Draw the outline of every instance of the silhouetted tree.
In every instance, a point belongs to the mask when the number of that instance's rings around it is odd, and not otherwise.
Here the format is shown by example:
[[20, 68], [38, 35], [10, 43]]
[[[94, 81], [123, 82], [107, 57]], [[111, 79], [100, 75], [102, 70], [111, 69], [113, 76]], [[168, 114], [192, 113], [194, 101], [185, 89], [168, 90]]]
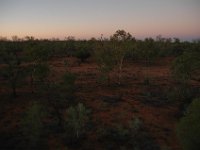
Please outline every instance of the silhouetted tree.
[[117, 30], [110, 38], [111, 44], [114, 56], [113, 54], [113, 56], [115, 59], [118, 72], [118, 82], [119, 86], [121, 84], [121, 80], [123, 64], [126, 54], [130, 48], [130, 43], [132, 39], [132, 35], [131, 34], [126, 32], [123, 30]]

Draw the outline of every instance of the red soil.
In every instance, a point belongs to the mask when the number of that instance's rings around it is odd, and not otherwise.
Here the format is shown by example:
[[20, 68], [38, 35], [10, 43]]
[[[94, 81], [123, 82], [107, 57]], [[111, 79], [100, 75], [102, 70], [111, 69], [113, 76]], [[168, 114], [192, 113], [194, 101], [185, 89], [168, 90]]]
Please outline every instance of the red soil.
[[[67, 69], [72, 72], [78, 75], [76, 83], [77, 89], [76, 95], [80, 101], [92, 110], [93, 121], [100, 124], [111, 125], [116, 123], [127, 124], [130, 119], [134, 116], [141, 118], [144, 122], [145, 127], [149, 130], [150, 133], [162, 147], [167, 146], [174, 150], [179, 150], [180, 148], [176, 137], [175, 130], [176, 122], [179, 120], [175, 117], [178, 111], [177, 104], [172, 104], [159, 106], [152, 106], [140, 101], [139, 97], [140, 93], [155, 87], [164, 88], [172, 85], [170, 74], [170, 64], [173, 58], [163, 58], [152, 65], [147, 69], [143, 64], [138, 62], [134, 63], [129, 62], [125, 62], [122, 77], [122, 85], [117, 87], [117, 80], [116, 73], [111, 73], [111, 82], [109, 86], [97, 83], [99, 73], [97, 69], [97, 66], [93, 60], [88, 60], [86, 63], [78, 64], [76, 58], [53, 58], [50, 62], [51, 68], [54, 70], [50, 77], [51, 80], [58, 80]], [[26, 96], [19, 97], [4, 108], [1, 109], [1, 114], [0, 125], [0, 130], [6, 132], [18, 127], [19, 121], [19, 117], [29, 103]], [[101, 96], [117, 96], [121, 94], [122, 95], [121, 100], [114, 105], [105, 102], [101, 100]], [[49, 144], [52, 148], [59, 143], [59, 139], [49, 136]], [[153, 86], [147, 87], [143, 85], [146, 73], [150, 81]], [[24, 93], [29, 92], [30, 88], [22, 88], [17, 92], [22, 92]], [[64, 67], [64, 60], [68, 60], [68, 67]], [[94, 141], [95, 134], [91, 133], [91, 141]], [[0, 91], [4, 91], [2, 88]]]

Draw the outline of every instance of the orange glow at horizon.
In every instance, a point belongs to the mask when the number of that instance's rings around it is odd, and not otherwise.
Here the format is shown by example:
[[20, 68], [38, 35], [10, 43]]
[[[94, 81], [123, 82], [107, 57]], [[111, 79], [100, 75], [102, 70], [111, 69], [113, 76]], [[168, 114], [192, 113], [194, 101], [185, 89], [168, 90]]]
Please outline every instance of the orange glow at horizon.
[[200, 11], [200, 1], [192, 0], [177, 1], [171, 0], [166, 1], [162, 0], [160, 1], [154, 0], [150, 1], [128, 0], [125, 2], [121, 0], [104, 0], [100, 1], [94, 0], [85, 0], [84, 2], [79, 0], [75, 1], [65, 1], [61, 0], [60, 3], [50, 0], [43, 0], [41, 1], [37, 0], [33, 1], [17, 0], [13, 0], [13, 3], [6, 1], [4, 3], [0, 2], [0, 36], [11, 38], [9, 37], [16, 35], [22, 38], [26, 36], [33, 36], [36, 38], [58, 38], [62, 39], [68, 36], [73, 36], [77, 39], [90, 39], [91, 37], [100, 38], [101, 34], [108, 39], [117, 29], [122, 29], [130, 33], [137, 38], [154, 37], [161, 34], [164, 37], [175, 37], [183, 39], [188, 39], [190, 40], [200, 38], [200, 21], [199, 17]]

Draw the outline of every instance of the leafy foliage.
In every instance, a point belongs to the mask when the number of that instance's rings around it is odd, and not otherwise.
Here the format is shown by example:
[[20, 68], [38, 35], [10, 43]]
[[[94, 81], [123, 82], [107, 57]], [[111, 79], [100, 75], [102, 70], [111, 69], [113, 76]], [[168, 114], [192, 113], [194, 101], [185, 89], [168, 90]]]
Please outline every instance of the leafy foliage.
[[118, 149], [122, 148], [129, 149], [154, 150], [158, 150], [159, 148], [155, 142], [153, 140], [148, 134], [147, 131], [145, 131], [142, 121], [136, 117], [131, 120], [130, 121], [128, 127], [125, 127], [121, 125], [117, 125], [116, 127], [109, 128], [105, 128], [104, 130], [100, 132], [100, 138], [99, 140], [105, 144], [106, 149]]
[[97, 51], [96, 52], [96, 59], [100, 72], [101, 72], [104, 79], [108, 78], [110, 72], [115, 68], [117, 69], [118, 81], [119, 86], [121, 84], [121, 80], [123, 64], [126, 54], [130, 48], [132, 37], [130, 33], [127, 33], [123, 30], [117, 30], [110, 38], [110, 43], [106, 42], [102, 42], [100, 46], [98, 47], [101, 48]]
[[95, 56], [98, 67], [99, 72], [100, 70], [101, 75], [101, 79], [108, 80], [109, 82], [109, 73], [114, 69], [115, 61], [113, 56], [113, 52], [110, 48], [110, 45], [107, 43], [103, 43], [103, 45], [99, 45], [99, 49], [95, 51]]
[[50, 73], [50, 69], [48, 65], [49, 64], [43, 63], [39, 63], [41, 64], [37, 64], [34, 69], [33, 74], [34, 77], [36, 81], [37, 81], [37, 80], [41, 82], [48, 77], [49, 73]]
[[195, 99], [190, 105], [187, 110], [187, 112], [183, 118], [181, 118], [181, 119], [177, 126], [177, 132], [178, 138], [179, 138], [184, 150], [198, 150], [200, 146], [200, 141], [199, 143], [200, 135], [200, 99], [198, 98], [199, 99]]
[[69, 143], [73, 143], [76, 142], [82, 138], [85, 134], [86, 130], [86, 126], [88, 122], [88, 116], [89, 110], [81, 103], [77, 104], [79, 105], [73, 107], [69, 107], [67, 110], [67, 116], [65, 122], [65, 134], [67, 139]]
[[67, 106], [75, 103], [75, 83], [76, 77], [73, 73], [67, 72], [63, 75], [61, 82], [50, 82], [45, 85], [45, 87], [43, 87], [42, 95], [45, 96], [47, 95], [47, 99], [46, 101], [49, 106], [54, 109], [53, 110], [55, 115], [56, 120], [58, 121], [58, 125], [61, 130], [63, 127], [64, 121], [62, 112]]
[[63, 94], [64, 92], [64, 99], [68, 99], [68, 100], [72, 99], [73, 101], [74, 94], [76, 89], [75, 88], [76, 75], [72, 73], [68, 72], [66, 72], [63, 76], [62, 80], [60, 84], [60, 89]]
[[44, 125], [43, 124], [42, 119], [44, 116], [43, 108], [42, 107], [39, 103], [35, 102], [34, 102], [30, 108], [28, 108], [21, 122], [21, 124], [22, 132], [29, 147], [30, 148], [35, 148], [39, 145], [41, 141], [41, 137], [43, 130]]
[[77, 51], [75, 55], [76, 55], [77, 58], [81, 60], [81, 62], [83, 62], [88, 59], [91, 55], [89, 51], [85, 49], [81, 49]]
[[19, 47], [18, 43], [6, 43], [0, 50], [0, 57], [5, 65], [5, 66], [1, 68], [1, 75], [8, 81], [8, 85], [10, 86], [12, 90], [12, 94], [14, 98], [17, 96], [17, 91], [16, 93], [17, 86], [20, 80], [24, 75], [23, 69], [22, 69], [21, 65], [22, 57], [19, 56], [19, 52], [21, 51], [21, 47]]
[[176, 58], [172, 65], [172, 72], [175, 78], [179, 81], [186, 82], [190, 79], [194, 77], [197, 77], [200, 73], [199, 74], [200, 66], [200, 58], [199, 60], [200, 55], [200, 51], [199, 47], [194, 47], [194, 48], [188, 51], [185, 51], [183, 54]]

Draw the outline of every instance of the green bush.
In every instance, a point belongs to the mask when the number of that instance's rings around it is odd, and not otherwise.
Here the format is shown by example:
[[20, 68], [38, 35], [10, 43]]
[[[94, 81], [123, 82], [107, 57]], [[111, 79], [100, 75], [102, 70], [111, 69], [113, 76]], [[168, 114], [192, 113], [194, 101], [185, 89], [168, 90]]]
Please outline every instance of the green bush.
[[61, 95], [64, 99], [66, 99], [71, 102], [75, 99], [75, 89], [76, 91], [75, 87], [76, 75], [73, 73], [67, 72], [63, 75], [62, 80], [62, 82], [60, 84], [60, 91], [62, 92]]
[[91, 55], [89, 51], [84, 49], [79, 49], [81, 50], [77, 50], [77, 52], [75, 54], [76, 57], [82, 61], [80, 62], [85, 62], [85, 60], [87, 60]]
[[65, 119], [65, 138], [67, 139], [67, 143], [70, 144], [78, 143], [79, 140], [83, 138], [86, 132], [86, 126], [88, 122], [88, 116], [89, 110], [81, 103], [80, 102], [77, 106], [71, 107], [67, 109], [67, 115]]
[[100, 73], [99, 81], [102, 82], [106, 82], [107, 80], [108, 84], [110, 80], [109, 76], [110, 72], [114, 69], [115, 64], [114, 53], [111, 49], [109, 44], [108, 43], [104, 43], [103, 46], [98, 45], [100, 46], [98, 48], [95, 52], [95, 57], [98, 67], [98, 69]]
[[39, 103], [35, 102], [34, 102], [31, 107], [27, 109], [23, 118], [22, 117], [21, 126], [22, 132], [27, 145], [30, 149], [38, 147], [41, 142], [41, 137], [43, 130], [44, 124], [43, 126], [42, 118], [44, 117], [44, 113], [43, 112], [42, 107]]
[[76, 78], [75, 74], [68, 72], [67, 72], [63, 75], [62, 80], [63, 78], [62, 82], [63, 80], [63, 84], [65, 84], [69, 86], [70, 86], [74, 85]]
[[177, 134], [180, 141], [182, 145], [184, 150], [198, 150], [200, 147], [200, 111], [200, 98], [194, 100], [193, 101], [189, 106], [187, 110], [187, 112], [183, 118], [181, 118], [181, 119], [177, 126]]
[[174, 78], [183, 83], [185, 83], [189, 80], [198, 76], [199, 76], [200, 65], [200, 61], [199, 57], [200, 55], [200, 51], [198, 49], [194, 48], [194, 49], [187, 51], [186, 51], [181, 55], [174, 60], [172, 64], [171, 71], [172, 69], [172, 74], [174, 77]]
[[98, 133], [100, 142], [104, 145], [106, 149], [129, 149], [148, 150], [158, 150], [159, 148], [152, 138], [144, 128], [142, 121], [136, 117], [129, 121], [129, 123], [128, 127], [127, 127], [120, 125], [115, 126], [111, 128], [112, 127], [109, 127], [105, 128]]
[[34, 69], [33, 73], [33, 77], [34, 75], [35, 80], [42, 81], [47, 78], [50, 72], [50, 68], [49, 68], [48, 64], [44, 63], [40, 63], [40, 64], [35, 65], [33, 71]]
[[4, 65], [0, 68], [0, 76], [2, 76], [7, 81], [7, 85], [11, 88], [13, 97], [15, 98], [17, 95], [17, 89], [19, 85], [20, 81], [23, 81], [25, 74], [21, 65], [23, 60], [22, 61], [22, 57], [17, 53], [22, 50], [21, 49], [17, 43], [6, 43], [9, 44], [4, 47], [0, 48], [0, 58]]
[[47, 95], [46, 102], [52, 109], [53, 107], [53, 111], [55, 114], [55, 119], [56, 119], [58, 124], [58, 128], [62, 130], [64, 125], [63, 113], [62, 113], [66, 108], [68, 105], [73, 104], [74, 104], [76, 99], [75, 94], [76, 89], [75, 88], [75, 82], [76, 78], [75, 74], [68, 72], [67, 72], [62, 76], [61, 81], [57, 82], [50, 82], [45, 85], [42, 89], [41, 94], [42, 95], [44, 96]]

